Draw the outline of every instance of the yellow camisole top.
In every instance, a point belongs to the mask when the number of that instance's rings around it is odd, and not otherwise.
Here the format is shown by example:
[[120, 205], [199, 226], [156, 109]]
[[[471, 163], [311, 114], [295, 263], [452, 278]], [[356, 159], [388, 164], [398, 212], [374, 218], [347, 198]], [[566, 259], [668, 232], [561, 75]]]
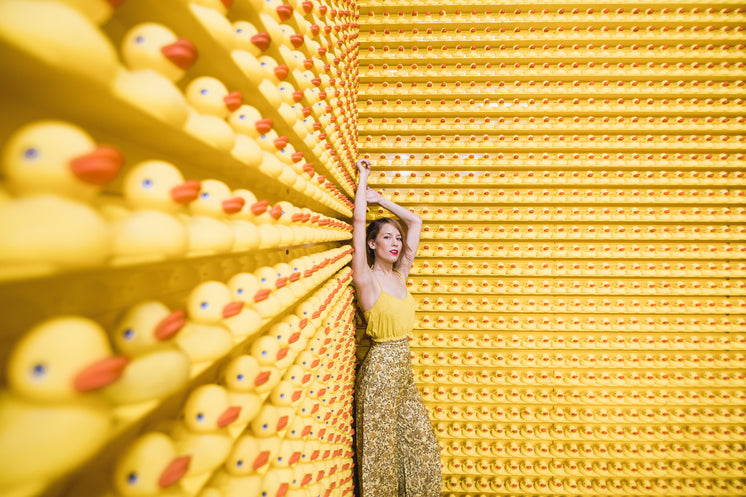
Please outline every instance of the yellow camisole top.
[[[364, 313], [367, 323], [366, 332], [374, 342], [396, 341], [411, 337], [415, 323], [415, 315], [416, 303], [414, 297], [407, 291], [405, 298], [400, 299], [391, 295], [384, 291], [379, 280], [379, 287], [381, 287], [381, 293], [373, 307]], [[401, 273], [397, 272], [403, 281]]]

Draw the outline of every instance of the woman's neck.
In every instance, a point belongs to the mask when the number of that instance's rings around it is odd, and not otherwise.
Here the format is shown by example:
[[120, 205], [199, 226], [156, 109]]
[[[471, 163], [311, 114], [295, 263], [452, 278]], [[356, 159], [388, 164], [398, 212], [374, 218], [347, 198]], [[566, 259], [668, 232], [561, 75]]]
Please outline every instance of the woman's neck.
[[379, 273], [389, 276], [393, 275], [394, 269], [392, 264], [387, 263], [383, 262], [384, 263], [375, 262], [373, 265], [372, 270]]

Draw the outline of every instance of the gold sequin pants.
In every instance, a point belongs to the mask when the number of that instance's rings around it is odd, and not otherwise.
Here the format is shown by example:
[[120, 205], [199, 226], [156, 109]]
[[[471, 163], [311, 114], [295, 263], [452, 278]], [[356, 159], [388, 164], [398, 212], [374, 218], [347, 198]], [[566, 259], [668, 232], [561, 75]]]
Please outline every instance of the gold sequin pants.
[[442, 485], [440, 449], [420, 394], [415, 385], [411, 365], [409, 344], [407, 339], [401, 341], [373, 343], [362, 364], [356, 381], [356, 419], [358, 476], [361, 497], [436, 497], [441, 495]]

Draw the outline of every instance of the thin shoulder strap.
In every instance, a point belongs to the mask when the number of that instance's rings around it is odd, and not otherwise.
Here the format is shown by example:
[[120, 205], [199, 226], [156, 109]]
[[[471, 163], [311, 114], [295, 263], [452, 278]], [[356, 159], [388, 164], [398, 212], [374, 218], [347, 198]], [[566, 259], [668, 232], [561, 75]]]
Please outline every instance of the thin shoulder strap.
[[383, 292], [382, 284], [381, 284], [379, 279], [377, 277], [373, 271], [371, 271], [371, 273], [375, 278], [379, 284], [379, 288], [381, 289], [381, 292]]
[[[400, 279], [405, 285], [406, 288], [406, 282], [404, 281], [404, 277], [402, 273], [398, 270], [394, 269], [394, 271], [398, 274]], [[380, 282], [379, 283], [380, 285]]]

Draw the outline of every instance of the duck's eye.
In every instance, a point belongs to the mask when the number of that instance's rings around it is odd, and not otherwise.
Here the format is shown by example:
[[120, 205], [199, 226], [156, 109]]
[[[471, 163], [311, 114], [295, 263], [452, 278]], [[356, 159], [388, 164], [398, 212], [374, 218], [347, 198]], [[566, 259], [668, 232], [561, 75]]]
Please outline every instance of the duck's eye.
[[236, 461], [236, 466], [238, 467], [242, 467], [244, 462], [242, 461], [244, 460], [240, 460]]
[[262, 283], [266, 283], [267, 281], [267, 279], [265, 278], [263, 278], [261, 279]]
[[207, 192], [204, 192], [200, 194], [200, 198], [204, 199], [208, 199], [210, 196], [211, 195]]
[[198, 413], [196, 416], [196, 420], [199, 422], [205, 421], [204, 420], [205, 417], [203, 413]]
[[241, 28], [237, 28], [236, 31], [237, 34], [241, 34], [243, 33], [243, 29]]
[[133, 472], [127, 475], [127, 484], [132, 485], [138, 483], [139, 477], [137, 473]]
[[40, 378], [42, 377], [46, 374], [47, 370], [46, 365], [42, 364], [37, 364], [32, 367], [31, 371], [34, 378]]
[[261, 67], [265, 67], [267, 64], [266, 62], [261, 62]]
[[31, 147], [33, 148], [28, 148], [23, 151], [23, 155], [24, 159], [30, 161], [34, 161], [38, 159], [40, 155], [38, 149]]
[[238, 374], [236, 377], [237, 380], [239, 381], [243, 381], [245, 377], [243, 374]]
[[245, 120], [247, 118], [245, 114], [242, 114], [238, 116], [239, 120]]
[[207, 309], [209, 307], [209, 303], [207, 302], [203, 302], [201, 303], [200, 304], [200, 309]]
[[265, 350], [261, 352], [262, 357], [263, 356], [267, 356], [267, 354], [268, 354], [266, 350]]
[[201, 91], [200, 89], [200, 94], [203, 95], [209, 95], [209, 90], [207, 89], [202, 89]]
[[146, 40], [144, 36], [142, 35], [140, 35], [135, 38], [135, 43], [139, 44], [143, 44]]
[[153, 185], [154, 184], [152, 180], [150, 179], [144, 179], [141, 184], [145, 188], [151, 188]]
[[122, 332], [122, 337], [126, 340], [130, 340], [135, 337], [135, 332], [133, 329], [129, 328]]
[[264, 430], [268, 429], [268, 423], [267, 425], [266, 423], [262, 425], [262, 429]]
[[241, 288], [238, 288], [236, 291], [236, 292], [238, 295], [242, 295], [244, 292], [245, 291]]

